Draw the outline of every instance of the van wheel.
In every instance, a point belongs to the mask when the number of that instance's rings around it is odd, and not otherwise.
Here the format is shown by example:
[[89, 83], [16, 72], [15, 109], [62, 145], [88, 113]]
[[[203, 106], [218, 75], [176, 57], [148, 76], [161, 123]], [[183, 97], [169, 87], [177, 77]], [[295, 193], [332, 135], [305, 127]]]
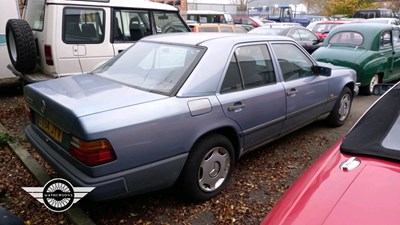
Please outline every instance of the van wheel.
[[28, 73], [34, 70], [36, 65], [37, 57], [37, 53], [35, 41], [32, 31], [27, 21], [20, 19], [8, 19], [6, 26], [6, 39], [9, 56], [11, 62], [15, 69], [22, 73]]

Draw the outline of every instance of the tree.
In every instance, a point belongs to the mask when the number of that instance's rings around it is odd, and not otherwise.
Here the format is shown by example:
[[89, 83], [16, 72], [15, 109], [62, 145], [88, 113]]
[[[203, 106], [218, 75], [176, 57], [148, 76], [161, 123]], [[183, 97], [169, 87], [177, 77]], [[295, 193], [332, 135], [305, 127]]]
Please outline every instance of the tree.
[[253, 1], [255, 0], [231, 0], [232, 4], [236, 4], [237, 6], [237, 10], [240, 11], [247, 11], [247, 7], [248, 3], [252, 2]]
[[305, 3], [309, 9], [313, 9], [318, 11], [322, 15], [331, 16], [341, 14], [339, 15], [344, 15], [348, 17], [351, 17], [355, 11], [359, 9], [363, 9], [372, 8], [372, 4], [373, 0], [305, 0]]
[[347, 17], [351, 17], [356, 10], [360, 9], [364, 9], [371, 8], [372, 6], [372, 0], [333, 0], [329, 1], [328, 6], [323, 13], [326, 15], [338, 15], [336, 14], [346, 15]]

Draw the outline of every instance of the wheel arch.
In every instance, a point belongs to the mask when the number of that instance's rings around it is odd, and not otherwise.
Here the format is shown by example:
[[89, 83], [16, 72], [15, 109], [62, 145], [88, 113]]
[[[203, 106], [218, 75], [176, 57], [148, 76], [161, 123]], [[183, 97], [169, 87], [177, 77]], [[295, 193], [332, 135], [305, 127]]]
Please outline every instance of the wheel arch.
[[219, 134], [225, 136], [231, 143], [234, 149], [233, 149], [235, 153], [235, 161], [237, 161], [241, 154], [241, 148], [242, 144], [241, 143], [240, 138], [237, 132], [234, 128], [229, 126], [225, 126], [225, 127], [216, 128], [212, 130], [210, 130], [204, 133], [198, 137], [191, 147], [190, 152], [193, 148], [201, 139], [206, 138], [213, 135], [214, 134]]

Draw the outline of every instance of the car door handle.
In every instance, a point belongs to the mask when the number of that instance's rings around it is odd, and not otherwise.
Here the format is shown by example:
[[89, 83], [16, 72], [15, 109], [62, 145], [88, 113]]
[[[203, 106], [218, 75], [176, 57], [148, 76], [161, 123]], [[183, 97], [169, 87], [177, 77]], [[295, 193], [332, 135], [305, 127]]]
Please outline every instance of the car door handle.
[[244, 108], [245, 104], [242, 103], [242, 102], [238, 102], [236, 103], [232, 106], [230, 106], [228, 107], [228, 111], [237, 111], [243, 108]]
[[288, 96], [292, 97], [296, 95], [298, 91], [294, 88], [293, 88], [287, 92], [287, 96]]

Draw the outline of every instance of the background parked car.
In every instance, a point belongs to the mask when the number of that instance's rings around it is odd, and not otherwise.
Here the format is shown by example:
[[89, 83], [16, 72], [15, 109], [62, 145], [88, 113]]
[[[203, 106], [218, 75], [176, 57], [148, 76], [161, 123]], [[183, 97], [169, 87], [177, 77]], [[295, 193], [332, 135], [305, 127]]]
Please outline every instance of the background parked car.
[[192, 30], [194, 32], [218, 32], [237, 33], [247, 33], [247, 30], [242, 27], [241, 25], [229, 24], [224, 24], [208, 23], [202, 24], [204, 23], [199, 23], [195, 24], [189, 24], [189, 26]]
[[340, 25], [330, 32], [320, 48], [313, 53], [313, 57], [317, 60], [351, 68], [357, 71], [357, 79], [361, 86], [361, 91], [365, 94], [371, 94], [375, 84], [383, 82], [385, 83], [394, 81], [400, 78], [400, 33], [399, 28], [388, 24], [366, 23], [359, 23], [355, 24], [348, 24]]
[[277, 22], [273, 23], [266, 23], [265, 22], [264, 27], [270, 27], [268, 28], [277, 27], [303, 27], [300, 23], [284, 22]]
[[309, 15], [308, 15], [307, 17], [310, 19], [310, 22], [318, 22], [325, 21], [329, 21], [333, 20], [333, 18], [326, 16]]
[[254, 28], [260, 27], [264, 25], [264, 23], [260, 20], [256, 18], [252, 17], [244, 16], [232, 16], [233, 20], [234, 23], [237, 24], [251, 25]]
[[19, 12], [19, 8], [17, 0], [6, 0], [2, 2], [3, 6], [7, 5], [7, 7], [1, 7], [0, 10], [0, 79], [3, 78], [15, 77], [15, 76], [8, 68], [7, 70], [7, 65], [11, 63], [7, 50], [5, 29], [7, 21], [12, 18], [19, 18], [20, 16]]
[[180, 15], [178, 9], [170, 5], [146, 1], [126, 1], [110, 0], [101, 2], [87, 1], [75, 1], [57, 0], [49, 1], [41, 0], [39, 1], [27, 1], [27, 5], [23, 19], [15, 19], [7, 21], [6, 31], [8, 51], [11, 63], [10, 68], [14, 74], [29, 83], [68, 75], [85, 73], [94, 69], [124, 50], [142, 37], [155, 34], [175, 32], [190, 32], [190, 28], [186, 24]]
[[26, 136], [39, 153], [54, 167], [59, 174], [74, 185], [96, 187], [87, 197], [97, 200], [112, 199], [166, 188], [176, 184], [184, 196], [198, 201], [209, 199], [217, 195], [224, 189], [235, 166], [235, 162], [248, 152], [317, 120], [325, 119], [330, 126], [340, 126], [344, 124], [349, 114], [353, 97], [357, 92], [355, 70], [317, 62], [295, 41], [287, 37], [224, 33], [175, 33], [145, 37], [117, 56], [88, 75], [71, 76], [27, 85], [24, 89], [24, 96], [30, 111], [31, 124], [26, 128]]
[[364, 20], [361, 22], [370, 23], [377, 23], [390, 24], [396, 26], [400, 26], [400, 20], [396, 18], [372, 18]]
[[262, 27], [256, 28], [249, 32], [250, 33], [260, 34], [267, 35], [275, 35], [284, 36], [292, 38], [298, 42], [302, 46], [311, 54], [312, 53], [321, 46], [321, 42], [317, 36], [312, 32], [305, 28], [301, 26], [297, 26], [299, 27], [272, 27], [274, 28]]
[[399, 217], [398, 213], [400, 194], [398, 190], [400, 183], [400, 141], [399, 137], [400, 119], [400, 104], [396, 104], [400, 101], [400, 82], [394, 88], [389, 91], [376, 102], [372, 106], [360, 119], [344, 138], [340, 140], [328, 150], [301, 175], [288, 190], [270, 212], [261, 225], [290, 224], [325, 225], [334, 224], [361, 224], [365, 225], [388, 224], [397, 224]]
[[334, 28], [339, 25], [350, 23], [358, 22], [359, 21], [343, 20], [337, 20], [333, 21], [333, 20], [331, 21], [325, 21], [316, 23], [313, 27], [312, 30], [317, 36], [320, 40], [324, 40], [330, 31]]
[[356, 10], [353, 15], [353, 18], [362, 18], [366, 19], [373, 18], [394, 18], [395, 16], [395, 15], [391, 9], [381, 8], [377, 9], [364, 9]]

